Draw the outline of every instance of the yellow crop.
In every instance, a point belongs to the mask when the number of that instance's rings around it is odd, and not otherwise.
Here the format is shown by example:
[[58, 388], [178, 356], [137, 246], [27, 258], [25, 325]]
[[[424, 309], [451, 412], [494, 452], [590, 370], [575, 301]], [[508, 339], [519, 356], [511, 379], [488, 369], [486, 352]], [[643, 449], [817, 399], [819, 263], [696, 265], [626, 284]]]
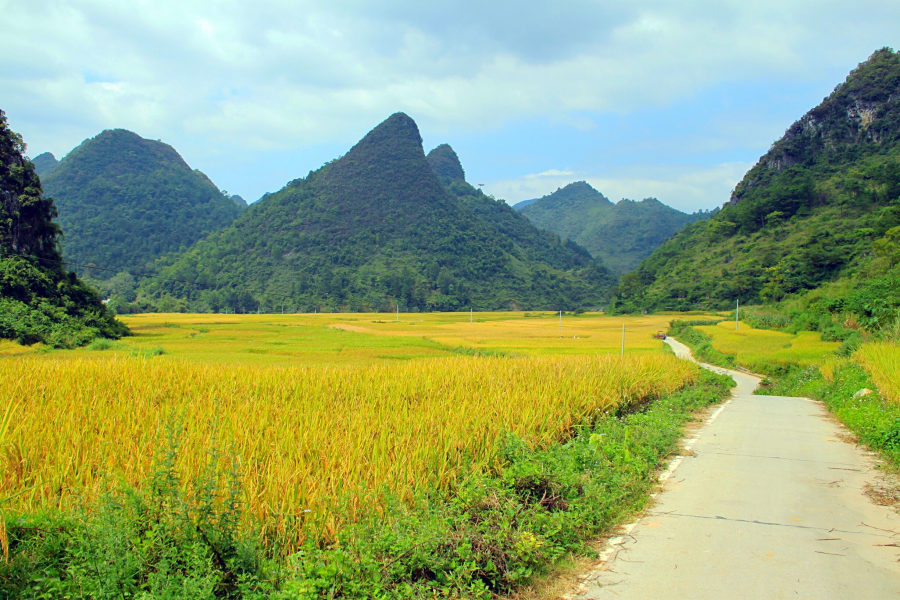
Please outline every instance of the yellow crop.
[[778, 363], [785, 364], [813, 365], [819, 363], [832, 354], [840, 347], [840, 343], [822, 341], [820, 334], [815, 332], [801, 332], [794, 334], [772, 330], [755, 329], [743, 321], [736, 331], [734, 321], [724, 321], [714, 326], [697, 326], [697, 330], [711, 337], [713, 347], [720, 352], [735, 355], [739, 364], [752, 368], [757, 364], [773, 365]]
[[362, 368], [251, 366], [115, 356], [47, 360], [45, 356], [0, 358], [0, 407], [10, 407], [9, 425], [0, 444], [0, 499], [16, 495], [3, 507], [18, 510], [71, 506], [79, 495], [89, 498], [99, 493], [106, 473], [139, 487], [146, 482], [166, 423], [181, 423], [183, 431], [177, 466], [182, 475], [195, 475], [201, 471], [213, 442], [240, 458], [247, 513], [269, 528], [267, 532], [295, 542], [304, 534], [296, 526], [308, 509], [323, 527], [322, 535], [328, 536], [365, 506], [362, 497], [386, 488], [406, 498], [419, 489], [450, 485], [464, 472], [493, 464], [496, 442], [510, 432], [538, 446], [565, 437], [576, 424], [617, 405], [670, 393], [696, 377], [697, 367], [661, 353], [652, 354], [513, 358], [452, 357], [384, 364]]
[[852, 358], [865, 369], [884, 397], [895, 403], [900, 403], [900, 343], [878, 342], [862, 345]]
[[[454, 349], [463, 348], [484, 352], [500, 352], [515, 355], [593, 355], [599, 353], [619, 353], [621, 345], [622, 325], [626, 325], [626, 352], [658, 353], [664, 345], [651, 337], [658, 331], [667, 329], [671, 315], [612, 317], [594, 313], [563, 315], [561, 327], [558, 314], [549, 312], [526, 312], [476, 313], [470, 317], [470, 313], [407, 313], [395, 314], [359, 313], [231, 315], [215, 314], [161, 314], [127, 315], [120, 318], [136, 333], [105, 350], [79, 349], [34, 355], [52, 361], [75, 357], [129, 354], [133, 351], [163, 349], [165, 354], [158, 358], [164, 361], [185, 359], [218, 364], [363, 366], [418, 359], [454, 356]], [[12, 343], [6, 349], [0, 342], [0, 356], [27, 353], [29, 349]]]

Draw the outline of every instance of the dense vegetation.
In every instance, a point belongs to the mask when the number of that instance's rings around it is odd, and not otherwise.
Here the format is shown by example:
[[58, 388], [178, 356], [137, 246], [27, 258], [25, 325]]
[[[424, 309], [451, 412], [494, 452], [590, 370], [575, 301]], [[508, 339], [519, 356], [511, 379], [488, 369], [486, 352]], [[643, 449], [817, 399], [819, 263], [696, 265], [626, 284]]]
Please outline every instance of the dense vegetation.
[[78, 272], [103, 280], [119, 272], [129, 272], [134, 276], [140, 276], [153, 261], [164, 254], [188, 247], [201, 238], [230, 224], [242, 211], [240, 204], [224, 194], [201, 172], [192, 170], [172, 147], [158, 141], [148, 140], [126, 130], [107, 130], [72, 150], [57, 167], [42, 178], [44, 188], [55, 200], [59, 213], [58, 221], [64, 233], [63, 248], [66, 259], [77, 265]]
[[900, 304], [896, 285], [900, 260], [900, 88], [900, 54], [882, 48], [851, 73], [824, 102], [793, 125], [737, 186], [729, 203], [709, 221], [692, 224], [662, 246], [635, 271], [621, 278], [612, 311], [670, 309], [725, 308], [740, 299], [742, 303], [775, 302], [822, 287], [808, 301], [821, 303], [820, 308], [832, 314], [851, 312], [868, 321], [883, 321], [895, 314]]
[[[612, 282], [608, 271], [573, 244], [564, 245], [526, 226], [492, 200], [478, 194], [459, 181], [450, 181], [451, 187], [464, 186], [457, 197], [450, 195], [435, 175], [422, 149], [418, 127], [409, 117], [399, 112], [380, 124], [344, 156], [260, 199], [233, 225], [204, 239], [186, 252], [159, 261], [159, 274], [143, 284], [140, 293], [161, 305], [170, 297], [175, 308], [182, 306], [201, 311], [275, 309], [283, 305], [291, 310], [437, 310], [508, 308], [558, 309], [597, 306]], [[503, 228], [512, 229], [520, 237], [511, 237]]]
[[506, 202], [487, 195], [466, 182], [463, 169], [457, 155], [449, 145], [444, 144], [437, 147], [428, 154], [427, 159], [433, 170], [447, 191], [461, 203], [494, 230], [493, 235], [498, 238], [507, 237], [514, 243], [516, 255], [530, 261], [547, 264], [556, 269], [567, 270], [587, 267], [595, 262], [588, 251], [572, 240], [563, 241], [554, 233], [539, 229]]
[[68, 347], [85, 344], [97, 336], [118, 337], [127, 331], [123, 325], [112, 318], [95, 293], [73, 274], [65, 271], [57, 245], [59, 227], [53, 222], [56, 212], [53, 200], [43, 195], [40, 181], [31, 162], [24, 158], [25, 145], [21, 137], [9, 129], [5, 115], [0, 110], [0, 338], [15, 340], [25, 344], [40, 342], [57, 347]]
[[55, 170], [59, 163], [53, 154], [48, 152], [45, 152], [31, 159], [34, 166], [35, 173], [40, 177], [44, 177], [54, 170]]
[[709, 217], [710, 213], [704, 211], [689, 215], [663, 204], [653, 197], [637, 202], [626, 199], [614, 204], [584, 181], [573, 183], [533, 202], [517, 204], [516, 208], [538, 227], [552, 231], [583, 246], [595, 257], [617, 273], [625, 273], [635, 268], [668, 238], [686, 225]]

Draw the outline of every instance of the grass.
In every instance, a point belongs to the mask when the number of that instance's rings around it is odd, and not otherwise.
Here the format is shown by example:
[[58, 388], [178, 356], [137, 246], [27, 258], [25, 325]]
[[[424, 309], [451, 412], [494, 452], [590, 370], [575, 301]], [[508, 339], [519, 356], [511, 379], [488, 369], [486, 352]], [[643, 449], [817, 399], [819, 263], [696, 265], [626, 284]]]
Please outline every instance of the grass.
[[888, 342], [876, 342], [863, 345], [853, 356], [854, 360], [864, 368], [885, 398], [896, 405], [900, 405], [900, 344]]

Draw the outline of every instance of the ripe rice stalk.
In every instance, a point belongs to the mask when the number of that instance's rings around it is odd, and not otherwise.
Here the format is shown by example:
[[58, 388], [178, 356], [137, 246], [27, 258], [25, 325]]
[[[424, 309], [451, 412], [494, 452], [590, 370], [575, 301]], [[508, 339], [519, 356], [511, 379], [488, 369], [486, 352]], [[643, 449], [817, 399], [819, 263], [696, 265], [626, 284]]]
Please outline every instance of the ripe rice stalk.
[[21, 511], [55, 507], [66, 510], [80, 497], [91, 498], [100, 493], [104, 478], [110, 475], [139, 488], [148, 482], [168, 424], [178, 423], [181, 435], [175, 466], [186, 482], [205, 471], [210, 446], [223, 453], [233, 451], [241, 466], [246, 518], [289, 543], [299, 543], [312, 530], [330, 539], [342, 525], [373, 506], [373, 499], [384, 489], [406, 500], [425, 490], [452, 487], [466, 472], [497, 467], [496, 445], [507, 434], [517, 435], [537, 448], [570, 436], [573, 428], [609, 410], [669, 394], [697, 377], [697, 366], [663, 354], [638, 354], [631, 356], [587, 356], [512, 358], [450, 357], [358, 368], [229, 366], [128, 357], [84, 358], [50, 361], [25, 356], [0, 360], [0, 406], [15, 406], [16, 428], [7, 429], [0, 451], [0, 498], [13, 496], [8, 507]]
[[882, 396], [894, 403], [900, 403], [900, 344], [891, 342], [875, 342], [862, 345], [853, 355], [853, 359], [864, 368], [878, 388]]

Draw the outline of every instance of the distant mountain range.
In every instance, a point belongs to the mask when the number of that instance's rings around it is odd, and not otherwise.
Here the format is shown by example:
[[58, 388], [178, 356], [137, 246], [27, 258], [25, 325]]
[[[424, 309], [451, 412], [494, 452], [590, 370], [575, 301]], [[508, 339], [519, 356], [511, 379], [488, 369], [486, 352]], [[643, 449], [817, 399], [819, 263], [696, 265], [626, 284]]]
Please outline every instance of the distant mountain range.
[[52, 170], [53, 156], [45, 153], [34, 159], [44, 166], [41, 178], [45, 193], [53, 198], [59, 213], [58, 224], [64, 229], [63, 248], [65, 258], [75, 264], [74, 270], [85, 273], [87, 264], [97, 268], [91, 275], [104, 280], [120, 271], [144, 272], [159, 256], [188, 247], [206, 235], [232, 223], [247, 206], [241, 198], [225, 196], [203, 173], [191, 169], [172, 147], [159, 141], [144, 139], [130, 131], [118, 129], [106, 131], [84, 142], [69, 153]]
[[439, 146], [426, 157], [415, 121], [399, 112], [375, 128], [342, 157], [260, 199], [230, 226], [210, 235], [186, 251], [161, 259], [157, 276], [142, 282], [141, 293], [155, 298], [172, 297], [214, 310], [224, 307], [255, 309], [259, 303], [272, 307], [336, 310], [456, 310], [471, 307], [478, 309], [568, 309], [599, 305], [615, 278], [576, 243], [562, 243], [555, 235], [540, 231], [505, 203], [489, 198], [466, 183], [463, 169], [450, 146]]
[[739, 300], [744, 304], [775, 301], [821, 287], [840, 279], [844, 281], [831, 296], [821, 295], [809, 301], [818, 303], [817, 313], [849, 311], [873, 319], [895, 320], [900, 302], [900, 208], [900, 55], [887, 48], [877, 51], [856, 69], [819, 105], [795, 122], [738, 184], [724, 209], [707, 221], [694, 223], [666, 242], [635, 270], [622, 278], [613, 305], [614, 310], [727, 308]]
[[521, 201], [512, 206], [517, 210], [521, 210], [526, 207], [536, 202], [539, 199], [537, 198]]
[[634, 269], [668, 238], [688, 224], [708, 218], [711, 213], [703, 211], [689, 215], [668, 206], [651, 197], [638, 202], [626, 199], [613, 203], [587, 183], [580, 180], [544, 197], [519, 203], [514, 207], [538, 227], [552, 231], [583, 246], [615, 273], [622, 274]]

